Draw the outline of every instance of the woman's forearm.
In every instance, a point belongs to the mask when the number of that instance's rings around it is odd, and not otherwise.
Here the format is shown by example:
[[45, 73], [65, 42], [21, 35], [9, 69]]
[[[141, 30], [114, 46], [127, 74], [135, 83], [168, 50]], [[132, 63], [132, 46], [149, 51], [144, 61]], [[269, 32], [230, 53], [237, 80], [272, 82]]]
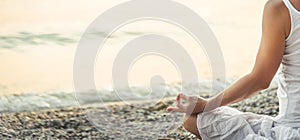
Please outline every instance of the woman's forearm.
[[269, 85], [269, 83], [265, 82], [259, 77], [254, 75], [255, 74], [248, 74], [236, 82], [227, 89], [224, 91], [213, 97], [209, 99], [206, 105], [206, 107], [204, 111], [212, 110], [218, 107], [223, 106], [241, 101], [254, 95], [259, 91], [268, 87]]

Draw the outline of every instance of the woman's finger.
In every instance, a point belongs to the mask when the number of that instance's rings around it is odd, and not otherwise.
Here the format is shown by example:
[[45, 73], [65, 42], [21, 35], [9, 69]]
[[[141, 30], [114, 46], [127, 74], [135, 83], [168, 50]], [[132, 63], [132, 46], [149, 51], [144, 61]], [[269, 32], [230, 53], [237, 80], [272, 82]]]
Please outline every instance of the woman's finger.
[[179, 101], [180, 102], [176, 102], [178, 103], [176, 104], [178, 108], [185, 109], [186, 107]]
[[177, 107], [183, 109], [184, 111], [186, 107], [181, 103], [181, 99], [184, 99], [185, 101], [186, 97], [181, 93], [177, 95], [176, 104], [177, 102], [176, 106], [177, 104]]
[[176, 112], [185, 113], [183, 109], [174, 107], [168, 107], [167, 110], [168, 112], [175, 113]]
[[186, 100], [188, 99], [188, 96], [187, 96], [182, 93], [181, 93], [177, 95], [180, 97], [178, 98]]
[[178, 94], [176, 100], [176, 104], [178, 108], [183, 108], [183, 105], [181, 103], [180, 94]]

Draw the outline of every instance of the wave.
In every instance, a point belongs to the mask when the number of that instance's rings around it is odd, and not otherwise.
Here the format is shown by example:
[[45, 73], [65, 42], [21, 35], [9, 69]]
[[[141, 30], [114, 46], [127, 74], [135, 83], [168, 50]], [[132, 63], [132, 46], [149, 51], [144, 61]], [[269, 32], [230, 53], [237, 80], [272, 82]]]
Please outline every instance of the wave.
[[[19, 32], [13, 35], [4, 35], [0, 36], [0, 48], [9, 49], [11, 49], [19, 47], [26, 45], [34, 46], [46, 44], [52, 44], [62, 46], [70, 44], [74, 44], [78, 42], [81, 35], [77, 34], [71, 35], [67, 35], [59, 33], [39, 33], [23, 32]], [[108, 34], [104, 32], [100, 31], [95, 31], [90, 33], [89, 33], [87, 37], [94, 37], [92, 38], [99, 37], [105, 37], [112, 38], [116, 37], [116, 35], [112, 36], [108, 36]], [[128, 36], [134, 36], [144, 34], [141, 32], [124, 32], [123, 35]]]
[[50, 44], [50, 43], [58, 45], [64, 45], [73, 43], [77, 42], [77, 40], [73, 38], [65, 36], [61, 34], [55, 33], [46, 33], [42, 34], [25, 32], [20, 32], [15, 35], [7, 36], [0, 36], [0, 46], [1, 48], [10, 49], [15, 48], [20, 46], [29, 45], [33, 45]]

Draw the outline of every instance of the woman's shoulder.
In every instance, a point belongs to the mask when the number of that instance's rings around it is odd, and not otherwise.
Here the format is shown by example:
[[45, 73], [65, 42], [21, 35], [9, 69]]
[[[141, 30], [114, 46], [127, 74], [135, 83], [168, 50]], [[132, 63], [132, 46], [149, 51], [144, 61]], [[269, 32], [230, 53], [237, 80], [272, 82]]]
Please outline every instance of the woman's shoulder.
[[290, 33], [291, 25], [291, 19], [288, 8], [286, 6], [283, 0], [270, 0], [265, 4], [264, 13], [264, 20], [267, 21], [273, 25], [278, 24], [278, 27], [282, 27], [281, 28], [285, 34], [286, 37], [288, 37]]
[[287, 8], [284, 3], [283, 0], [268, 0], [265, 5], [265, 12], [272, 12], [272, 14], [280, 13], [288, 11], [287, 10]]

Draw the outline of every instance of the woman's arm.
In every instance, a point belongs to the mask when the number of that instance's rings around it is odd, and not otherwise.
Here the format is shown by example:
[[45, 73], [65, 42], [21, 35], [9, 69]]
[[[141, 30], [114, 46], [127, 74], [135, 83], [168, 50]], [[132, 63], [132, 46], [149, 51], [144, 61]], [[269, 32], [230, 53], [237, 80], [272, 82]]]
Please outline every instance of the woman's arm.
[[[200, 97], [196, 102], [194, 98], [189, 99], [193, 102], [189, 102], [187, 106], [183, 106], [178, 100], [177, 104], [177, 108], [168, 108], [168, 111], [191, 113], [196, 113], [203, 112], [205, 107], [205, 111], [214, 109], [218, 107], [241, 101], [254, 95], [259, 91], [267, 88], [275, 75], [282, 60], [283, 55], [285, 46], [285, 38], [289, 35], [290, 21], [289, 13], [283, 2], [278, 0], [268, 1], [264, 9], [262, 28], [262, 37], [260, 46], [259, 51], [257, 55], [255, 64], [253, 69], [251, 73], [245, 76], [232, 85], [230, 87], [219, 94], [207, 100]], [[189, 98], [182, 94], [177, 97], [177, 100], [183, 99], [185, 100]], [[192, 106], [195, 108], [191, 111]]]
[[289, 33], [287, 26], [290, 26], [289, 12], [282, 1], [269, 1], [266, 5], [264, 11], [262, 27], [262, 37], [260, 47], [257, 55], [255, 64], [253, 69], [251, 73], [245, 76], [230, 87], [222, 93], [208, 101], [208, 105], [214, 103], [219, 98], [223, 96], [222, 100], [221, 105], [222, 106], [241, 101], [256, 94], [259, 91], [268, 88], [270, 83], [275, 75], [282, 60], [283, 55], [285, 47], [285, 39]]

